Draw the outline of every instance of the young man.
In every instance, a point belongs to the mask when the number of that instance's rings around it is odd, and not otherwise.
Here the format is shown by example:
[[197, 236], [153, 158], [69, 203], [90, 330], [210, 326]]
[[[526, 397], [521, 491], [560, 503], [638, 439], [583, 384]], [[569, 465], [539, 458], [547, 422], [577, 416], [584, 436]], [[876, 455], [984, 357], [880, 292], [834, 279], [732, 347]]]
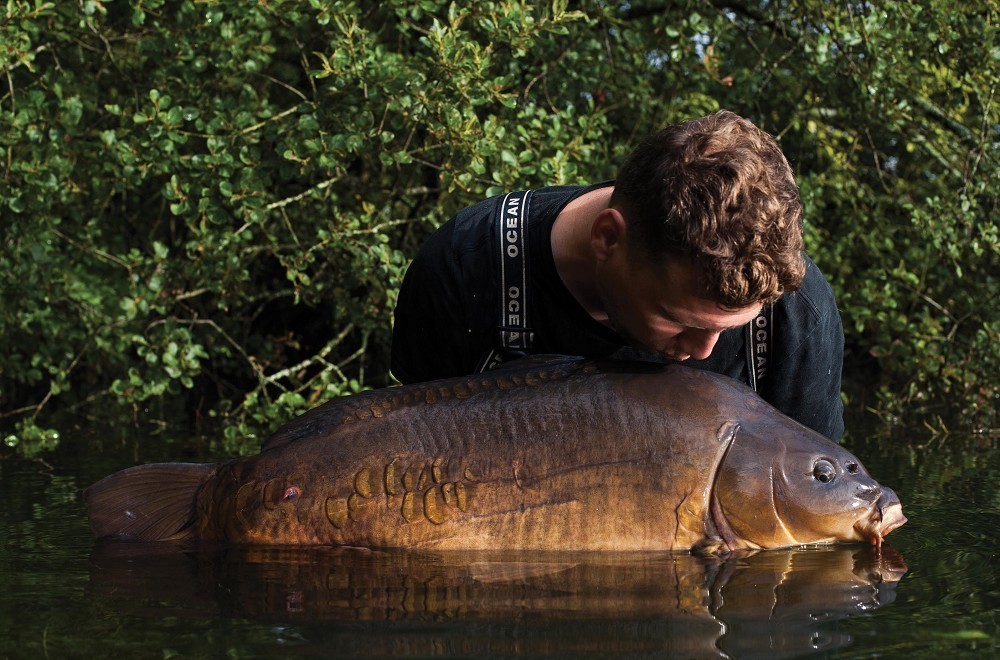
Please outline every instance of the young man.
[[495, 365], [505, 354], [544, 353], [674, 360], [739, 379], [789, 416], [837, 441], [843, 433], [843, 408], [840, 397], [844, 334], [832, 291], [816, 266], [802, 252], [801, 204], [791, 170], [774, 139], [732, 112], [724, 111], [666, 128], [644, 140], [626, 159], [615, 181], [583, 187], [563, 186], [492, 198], [462, 210], [428, 239], [405, 274], [396, 309], [392, 346], [392, 372], [403, 383], [474, 373]]

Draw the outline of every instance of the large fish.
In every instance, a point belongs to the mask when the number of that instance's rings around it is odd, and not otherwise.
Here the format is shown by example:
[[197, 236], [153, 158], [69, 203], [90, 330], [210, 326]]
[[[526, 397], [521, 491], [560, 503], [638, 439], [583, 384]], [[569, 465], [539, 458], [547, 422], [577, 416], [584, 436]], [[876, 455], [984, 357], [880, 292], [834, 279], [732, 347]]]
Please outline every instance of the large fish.
[[131, 537], [143, 541], [186, 539], [246, 544], [312, 544], [449, 549], [639, 550], [689, 550], [711, 553], [851, 541], [881, 543], [884, 535], [906, 522], [895, 492], [878, 484], [850, 452], [778, 412], [747, 388], [730, 379], [677, 365], [570, 360], [540, 361], [485, 374], [375, 391], [329, 402], [297, 418], [274, 434], [258, 456], [215, 464], [152, 464], [125, 469], [93, 485], [85, 494], [91, 525], [97, 536]]

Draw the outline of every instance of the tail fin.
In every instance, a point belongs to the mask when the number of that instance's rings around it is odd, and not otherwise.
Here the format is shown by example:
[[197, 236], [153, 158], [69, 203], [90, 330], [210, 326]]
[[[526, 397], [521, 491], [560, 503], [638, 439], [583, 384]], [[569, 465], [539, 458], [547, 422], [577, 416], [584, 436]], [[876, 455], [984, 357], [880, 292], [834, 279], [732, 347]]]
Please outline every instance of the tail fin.
[[137, 466], [112, 474], [93, 485], [85, 491], [84, 496], [92, 529], [97, 537], [124, 537], [142, 541], [175, 540], [190, 538], [194, 519], [196, 496], [202, 484], [215, 472], [216, 466], [212, 464], [172, 463], [157, 463]]

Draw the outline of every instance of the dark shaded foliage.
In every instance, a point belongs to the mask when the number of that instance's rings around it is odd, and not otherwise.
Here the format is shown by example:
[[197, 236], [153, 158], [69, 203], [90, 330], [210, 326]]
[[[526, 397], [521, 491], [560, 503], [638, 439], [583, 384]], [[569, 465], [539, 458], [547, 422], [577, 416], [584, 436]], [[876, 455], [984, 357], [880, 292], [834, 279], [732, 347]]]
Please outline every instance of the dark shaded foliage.
[[778, 137], [796, 169], [806, 210], [807, 246], [838, 292], [853, 362], [870, 359], [883, 374], [879, 409], [889, 420], [914, 403], [959, 405], [972, 423], [995, 426], [998, 353], [997, 217], [1000, 55], [997, 2], [714, 2], [498, 2], [278, 0], [259, 2], [164, 0], [65, 3], [11, 0], [0, 20], [0, 290], [0, 409], [14, 430], [7, 440], [30, 453], [57, 441], [44, 419], [54, 403], [125, 406], [139, 415], [156, 403], [224, 419], [229, 450], [255, 450], [251, 437], [330, 397], [388, 383], [387, 352], [393, 302], [407, 260], [430, 231], [461, 206], [503, 189], [608, 179], [634, 140], [664, 124], [726, 107], [742, 113]]

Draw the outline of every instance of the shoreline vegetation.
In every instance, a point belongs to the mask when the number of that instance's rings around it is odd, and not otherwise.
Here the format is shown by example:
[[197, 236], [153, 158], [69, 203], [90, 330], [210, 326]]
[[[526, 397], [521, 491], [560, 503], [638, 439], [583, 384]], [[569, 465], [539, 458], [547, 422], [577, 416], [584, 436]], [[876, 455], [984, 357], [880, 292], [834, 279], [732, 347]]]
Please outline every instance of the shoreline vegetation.
[[220, 428], [227, 452], [256, 453], [260, 437], [328, 398], [389, 385], [388, 354], [392, 307], [407, 261], [430, 232], [464, 205], [508, 189], [609, 180], [635, 140], [663, 125], [728, 107], [777, 136], [796, 173], [804, 206], [807, 250], [831, 282], [843, 314], [847, 351], [848, 408], [872, 410], [887, 428], [915, 412], [928, 428], [947, 435], [953, 425], [995, 438], [1000, 358], [998, 193], [1000, 189], [1000, 3], [933, 0], [924, 3], [640, 2], [636, 3], [397, 0], [375, 3], [335, 0], [80, 2], [10, 1], [0, 25], [0, 308], [0, 426], [6, 446], [29, 456], [68, 441], [55, 424], [60, 412], [131, 417], [136, 425], [163, 418]]

